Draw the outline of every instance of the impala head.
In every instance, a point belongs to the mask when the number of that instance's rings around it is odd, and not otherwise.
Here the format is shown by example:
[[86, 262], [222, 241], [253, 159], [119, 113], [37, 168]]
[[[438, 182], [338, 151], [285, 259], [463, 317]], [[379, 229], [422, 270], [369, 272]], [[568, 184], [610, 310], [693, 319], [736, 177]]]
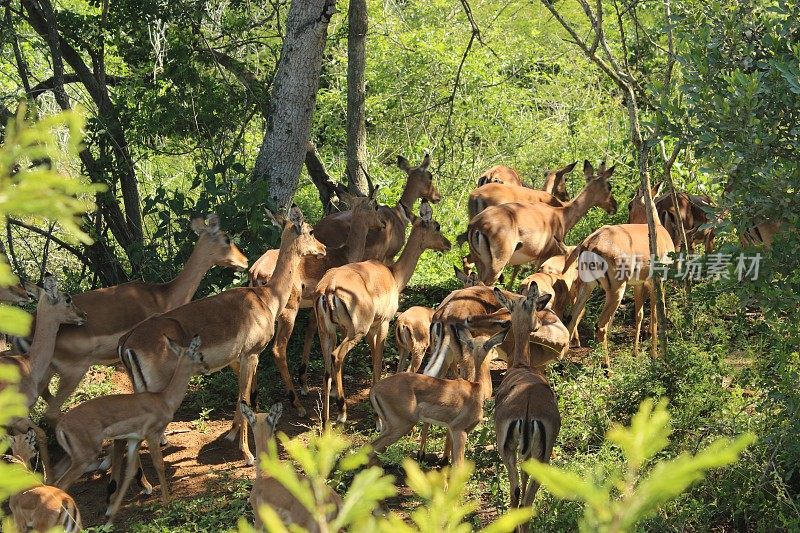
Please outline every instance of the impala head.
[[281, 403], [277, 403], [271, 406], [267, 413], [255, 413], [248, 404], [244, 402], [240, 402], [240, 409], [245, 418], [253, 430], [254, 435], [257, 440], [260, 438], [267, 440], [271, 439], [274, 434], [277, 424], [283, 412], [283, 407]]
[[13, 435], [9, 437], [11, 455], [15, 458], [23, 462], [26, 466], [30, 467], [34, 458], [39, 454], [36, 448], [36, 433], [32, 428], [25, 433]]
[[508, 167], [501, 165], [495, 165], [484, 171], [478, 179], [477, 188], [490, 183], [510, 184], [517, 185], [520, 181], [516, 171]]
[[167, 336], [166, 338], [169, 349], [179, 358], [186, 357], [193, 365], [193, 373], [206, 374], [210, 373], [210, 368], [204, 359], [204, 355], [200, 350], [201, 340], [199, 335], [194, 335], [191, 340], [188, 347], [181, 346]]
[[454, 325], [456, 335], [467, 355], [472, 357], [476, 368], [480, 367], [486, 357], [493, 348], [502, 343], [506, 336], [511, 325], [510, 320], [501, 325], [501, 330], [492, 336], [484, 335], [473, 337], [466, 321], [463, 323], [458, 323]]
[[36, 310], [47, 309], [49, 316], [53, 317], [59, 324], [66, 324], [81, 325], [85, 323], [87, 318], [86, 313], [75, 305], [70, 295], [59, 291], [55, 277], [51, 273], [46, 273], [43, 282], [43, 288], [37, 288], [39, 302]]
[[33, 298], [28, 289], [24, 285], [25, 281], [18, 284], [6, 287], [0, 287], [0, 302], [15, 305], [25, 305], [31, 302]]
[[606, 163], [602, 162], [600, 167], [596, 173], [594, 168], [588, 160], [585, 160], [583, 170], [587, 183], [587, 187], [590, 191], [591, 197], [595, 199], [594, 205], [599, 206], [611, 215], [615, 214], [617, 210], [617, 202], [613, 195], [610, 179], [614, 172], [615, 166], [606, 169]]
[[[407, 174], [407, 183], [403, 196], [415, 199], [421, 198], [430, 202], [435, 203], [439, 202], [441, 198], [438, 190], [433, 183], [433, 178], [431, 173], [428, 169], [430, 162], [430, 157], [427, 152], [419, 166], [413, 167], [409, 164], [408, 160], [401, 155], [397, 155], [397, 166]], [[409, 210], [412, 206], [411, 203], [405, 205]]]
[[[645, 196], [642, 192], [642, 188], [639, 187], [630, 201], [628, 205], [629, 214], [628, 223], [637, 224], [646, 222]], [[663, 187], [663, 181], [651, 188], [651, 196], [654, 202], [652, 206], [653, 212], [657, 214], [657, 210], [655, 206], [655, 201], [662, 191]]]
[[477, 277], [477, 273], [474, 271], [469, 272], [463, 271], [454, 266], [454, 270], [456, 278], [461, 282], [464, 288], [470, 287], [481, 284]]
[[444, 252], [450, 251], [451, 243], [441, 232], [441, 227], [439, 223], [432, 219], [432, 209], [427, 201], [422, 201], [420, 208], [420, 215], [414, 222], [412, 231], [421, 233], [422, 236], [421, 243], [423, 249], [427, 249]]
[[573, 170], [577, 164], [577, 161], [560, 169], [554, 170], [549, 170], [545, 172], [545, 191], [551, 194], [561, 201], [566, 202], [570, 200], [570, 197], [566, 187], [565, 176], [573, 171]]
[[529, 286], [526, 296], [506, 295], [500, 288], [494, 287], [494, 293], [497, 298], [499, 303], [511, 312], [511, 320], [516, 335], [523, 331], [525, 336], [539, 328], [539, 321], [535, 311], [540, 311], [545, 308], [551, 298], [550, 294], [540, 294], [538, 287], [534, 281]]
[[368, 197], [357, 196], [346, 193], [342, 193], [343, 198], [341, 198], [349, 207], [353, 211], [353, 216], [365, 222], [368, 229], [374, 229], [381, 230], [386, 227], [386, 221], [380, 216], [379, 207], [376, 198], [379, 187], [375, 187]]
[[207, 218], [199, 217], [191, 218], [191, 228], [199, 237], [197, 248], [204, 250], [212, 264], [225, 268], [232, 268], [238, 271], [246, 270], [248, 266], [248, 259], [231, 240], [228, 234], [220, 230], [220, 221], [218, 215], [211, 213]]
[[325, 245], [318, 241], [314, 235], [313, 227], [308, 224], [304, 221], [304, 217], [299, 207], [293, 204], [290, 208], [287, 215], [279, 214], [275, 214], [267, 210], [267, 215], [272, 223], [282, 228], [282, 233], [281, 240], [288, 239], [293, 239], [293, 245], [300, 256], [311, 255], [322, 257], [326, 254], [326, 249]]

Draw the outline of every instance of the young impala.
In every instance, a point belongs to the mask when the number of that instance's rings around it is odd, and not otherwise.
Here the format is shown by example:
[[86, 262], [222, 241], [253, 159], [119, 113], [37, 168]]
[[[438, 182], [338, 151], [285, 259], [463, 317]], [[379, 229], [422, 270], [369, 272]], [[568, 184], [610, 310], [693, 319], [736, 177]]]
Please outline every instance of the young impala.
[[[9, 505], [17, 530], [21, 532], [32, 530], [39, 532], [49, 531], [53, 528], [58, 528], [68, 533], [75, 533], [82, 531], [81, 516], [76, 503], [72, 497], [61, 489], [43, 484], [33, 487], [13, 495], [9, 498]], [[32, 429], [28, 432], [10, 437], [12, 460], [22, 465], [30, 471], [32, 460], [36, 455], [38, 437]]]
[[[286, 486], [276, 479], [270, 476], [269, 471], [262, 470], [260, 459], [256, 464], [256, 476], [251, 491], [249, 501], [255, 517], [255, 527], [259, 532], [263, 529], [258, 510], [263, 505], [269, 505], [280, 517], [286, 526], [296, 525], [310, 532], [320, 532], [320, 526], [305, 506]], [[246, 403], [242, 402], [239, 407], [243, 415], [252, 428], [256, 449], [256, 455], [260, 458], [267, 453], [268, 443], [274, 436], [275, 429], [283, 411], [282, 404], [278, 403], [272, 406], [267, 413], [255, 413]], [[329, 488], [324, 498], [329, 508], [326, 519], [331, 520], [335, 518], [342, 506], [342, 501], [338, 494]], [[302, 484], [306, 482], [304, 476], [299, 476]]]
[[525, 297], [507, 297], [503, 291], [496, 289], [497, 299], [511, 312], [512, 334], [515, 339], [514, 352], [509, 368], [496, 392], [495, 405], [495, 423], [496, 447], [508, 472], [511, 498], [511, 508], [531, 506], [539, 484], [529, 478], [524, 470], [520, 473], [519, 464], [530, 459], [548, 463], [561, 425], [561, 419], [553, 390], [542, 374], [531, 369], [529, 365], [529, 344], [527, 340], [532, 332], [538, 328], [536, 309], [542, 310], [550, 295], [541, 296], [533, 284]]
[[[147, 441], [149, 452], [160, 482], [163, 504], [169, 503], [169, 496], [164, 463], [160, 446], [160, 438], [184, 398], [190, 378], [198, 372], [208, 373], [208, 366], [199, 350], [200, 338], [195, 334], [187, 348], [177, 345], [170, 339], [165, 339], [168, 345], [178, 358], [178, 362], [167, 386], [159, 392], [142, 392], [131, 394], [118, 394], [94, 398], [79, 405], [63, 415], [56, 427], [56, 439], [67, 455], [58, 469], [60, 474], [56, 486], [65, 491], [87, 470], [101, 452], [104, 439], [114, 440], [114, 450], [112, 464], [112, 478], [108, 489], [109, 498], [114, 497], [106, 513], [108, 524], [112, 523], [115, 515], [139, 465], [138, 451], [142, 441]], [[120, 485], [118, 478], [125, 450], [128, 458], [124, 477]]]

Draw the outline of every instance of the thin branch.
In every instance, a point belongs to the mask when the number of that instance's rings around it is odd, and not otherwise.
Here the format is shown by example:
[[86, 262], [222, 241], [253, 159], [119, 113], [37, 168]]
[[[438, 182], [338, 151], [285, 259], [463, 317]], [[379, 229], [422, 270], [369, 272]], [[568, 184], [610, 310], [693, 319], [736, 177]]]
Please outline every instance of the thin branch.
[[91, 269], [93, 268], [91, 262], [81, 251], [57, 237], [53, 236], [47, 231], [36, 227], [15, 219], [8, 217], [7, 219], [7, 223], [23, 228], [44, 237], [50, 237], [53, 242], [65, 250], [71, 253], [79, 259], [84, 264]]

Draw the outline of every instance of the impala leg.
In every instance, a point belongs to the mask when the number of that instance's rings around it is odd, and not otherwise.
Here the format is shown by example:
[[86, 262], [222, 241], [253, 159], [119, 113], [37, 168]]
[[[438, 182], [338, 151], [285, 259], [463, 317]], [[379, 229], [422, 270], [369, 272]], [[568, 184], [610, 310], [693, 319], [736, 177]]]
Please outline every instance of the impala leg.
[[415, 345], [411, 351], [411, 361], [409, 369], [410, 372], [417, 373], [421, 365], [424, 355], [426, 351], [427, 347], [423, 346]]
[[450, 455], [451, 459], [451, 464], [454, 466], [459, 466], [463, 464], [464, 460], [467, 435], [465, 431], [461, 430], [450, 430], [448, 434], [452, 442], [452, 446]]
[[[407, 367], [406, 366], [406, 362], [409, 358], [410, 350], [403, 344], [397, 341], [397, 347], [399, 358], [396, 372], [399, 373], [406, 371]], [[411, 366], [413, 366], [413, 360], [412, 358]]]
[[633, 354], [638, 357], [639, 351], [639, 343], [642, 323], [644, 314], [643, 305], [644, 304], [645, 284], [633, 286], [635, 309], [634, 315], [635, 321], [635, 332], [633, 346]]
[[424, 421], [421, 429], [419, 449], [417, 453], [417, 461], [420, 462], [424, 460], [425, 456], [425, 452], [430, 425], [430, 424]]
[[396, 421], [397, 425], [390, 427], [387, 420], [383, 425], [383, 433], [372, 442], [373, 454], [382, 453], [392, 444], [407, 434], [413, 429], [414, 423], [405, 421]]
[[299, 311], [300, 295], [299, 291], [293, 288], [291, 294], [290, 298], [283, 310], [279, 313], [277, 321], [272, 349], [272, 354], [290, 401], [297, 411], [299, 416], [305, 416], [305, 409], [301, 403], [295, 389], [288, 369], [287, 358], [287, 349], [290, 338], [293, 331], [298, 311]]
[[512, 450], [507, 453], [503, 453], [502, 456], [503, 462], [506, 467], [509, 479], [509, 483], [511, 504], [510, 508], [514, 509], [519, 507], [520, 499], [519, 471], [517, 467], [517, 462], [516, 453]]
[[596, 339], [602, 346], [605, 353], [605, 362], [607, 367], [610, 367], [610, 359], [608, 351], [608, 333], [612, 324], [614, 315], [620, 304], [623, 298], [626, 286], [626, 283], [622, 282], [618, 287], [610, 286], [606, 289], [606, 297], [605, 304], [597, 323], [596, 332]]
[[[244, 401], [250, 397], [253, 378], [256, 372], [258, 363], [258, 353], [253, 354], [248, 354], [241, 358], [242, 362], [239, 377], [239, 402]], [[243, 454], [245, 459], [245, 464], [249, 466], [255, 464], [255, 459], [249, 448], [248, 435], [248, 424], [242, 420], [241, 410], [237, 409], [234, 416], [239, 418], [239, 447]]]
[[453, 446], [453, 441], [451, 435], [448, 430], [445, 434], [445, 443], [441, 458], [438, 461], [440, 465], [446, 465], [450, 459], [452, 454]]
[[49, 403], [44, 414], [45, 418], [52, 427], [55, 427], [57, 421], [61, 415], [61, 408], [75, 390], [83, 377], [88, 370], [88, 366], [84, 365], [76, 365], [63, 369], [58, 369], [59, 378], [59, 384], [57, 392], [51, 403]]
[[70, 458], [70, 466], [58, 479], [55, 483], [54, 486], [63, 490], [66, 491], [82, 476], [91, 461], [87, 459], [79, 459], [77, 460]]
[[[333, 365], [333, 352], [336, 335], [335, 330], [330, 331], [321, 324], [318, 323], [320, 342], [325, 367], [322, 393], [323, 407], [321, 416], [321, 420], [323, 428], [327, 425], [330, 418], [330, 392], [332, 387]], [[318, 320], [323, 320], [321, 319], [318, 314]]]
[[302, 356], [302, 361], [298, 371], [300, 386], [300, 394], [304, 396], [308, 395], [309, 390], [308, 385], [308, 368], [314, 337], [318, 329], [316, 321], [311, 318], [309, 318], [304, 334], [304, 340]]
[[347, 408], [345, 395], [343, 385], [343, 363], [348, 352], [366, 335], [363, 333], [356, 333], [354, 337], [346, 337], [333, 354], [333, 369], [336, 379], [337, 405], [339, 412], [337, 419], [338, 422], [346, 422], [347, 416]]
[[368, 332], [368, 341], [372, 358], [373, 373], [372, 382], [373, 387], [381, 379], [382, 369], [382, 361], [385, 344], [385, 340], [387, 336], [389, 327], [389, 321], [382, 323]]
[[170, 497], [168, 484], [166, 479], [165, 466], [161, 449], [159, 443], [158, 434], [156, 433], [147, 437], [148, 447], [151, 459], [155, 468], [161, 487], [162, 499], [161, 497], [162, 503], [166, 505], [169, 501]]
[[585, 312], [585, 307], [592, 292], [598, 283], [594, 282], [586, 283], [577, 279], [578, 288], [574, 304], [571, 313], [571, 318], [567, 327], [572, 347], [580, 347], [580, 340], [578, 332], [578, 326]]
[[108, 519], [107, 524], [111, 524], [115, 515], [118, 510], [122, 500], [127, 491], [134, 476], [137, 465], [137, 461], [135, 460], [141, 441], [134, 439], [127, 440], [127, 452], [128, 460], [126, 465], [125, 474], [120, 488], [106, 512]]

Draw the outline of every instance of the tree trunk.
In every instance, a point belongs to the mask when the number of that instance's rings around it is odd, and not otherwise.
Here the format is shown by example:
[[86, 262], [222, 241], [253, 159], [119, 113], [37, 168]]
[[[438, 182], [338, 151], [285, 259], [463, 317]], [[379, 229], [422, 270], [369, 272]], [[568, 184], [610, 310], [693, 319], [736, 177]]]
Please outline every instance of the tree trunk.
[[[658, 257], [657, 239], [655, 219], [656, 215], [654, 211], [648, 160], [649, 152], [649, 145], [642, 139], [638, 113], [638, 107], [635, 92], [632, 86], [628, 84], [626, 98], [625, 97], [631, 131], [631, 138], [637, 151], [640, 186], [644, 196], [646, 217], [648, 229], [649, 247], [651, 257]], [[655, 299], [656, 316], [649, 319], [658, 321], [659, 355], [663, 358], [666, 354], [667, 345], [666, 326], [666, 315], [663, 291], [663, 284], [660, 279], [656, 278], [653, 283], [654, 293], [649, 296]]]
[[368, 27], [368, 13], [366, 0], [350, 0], [348, 16], [347, 120], [347, 170], [348, 184], [350, 192], [366, 195], [368, 191], [368, 183], [365, 171], [366, 165], [365, 95], [365, 77], [366, 35]]
[[335, 0], [294, 0], [290, 7], [286, 24], [286, 32], [276, 73], [273, 82], [273, 91], [270, 103], [270, 112], [264, 139], [255, 164], [252, 180], [266, 180], [270, 198], [280, 211], [288, 208], [296, 191], [302, 166], [304, 162], [319, 81], [328, 25], [331, 17], [335, 11]]

